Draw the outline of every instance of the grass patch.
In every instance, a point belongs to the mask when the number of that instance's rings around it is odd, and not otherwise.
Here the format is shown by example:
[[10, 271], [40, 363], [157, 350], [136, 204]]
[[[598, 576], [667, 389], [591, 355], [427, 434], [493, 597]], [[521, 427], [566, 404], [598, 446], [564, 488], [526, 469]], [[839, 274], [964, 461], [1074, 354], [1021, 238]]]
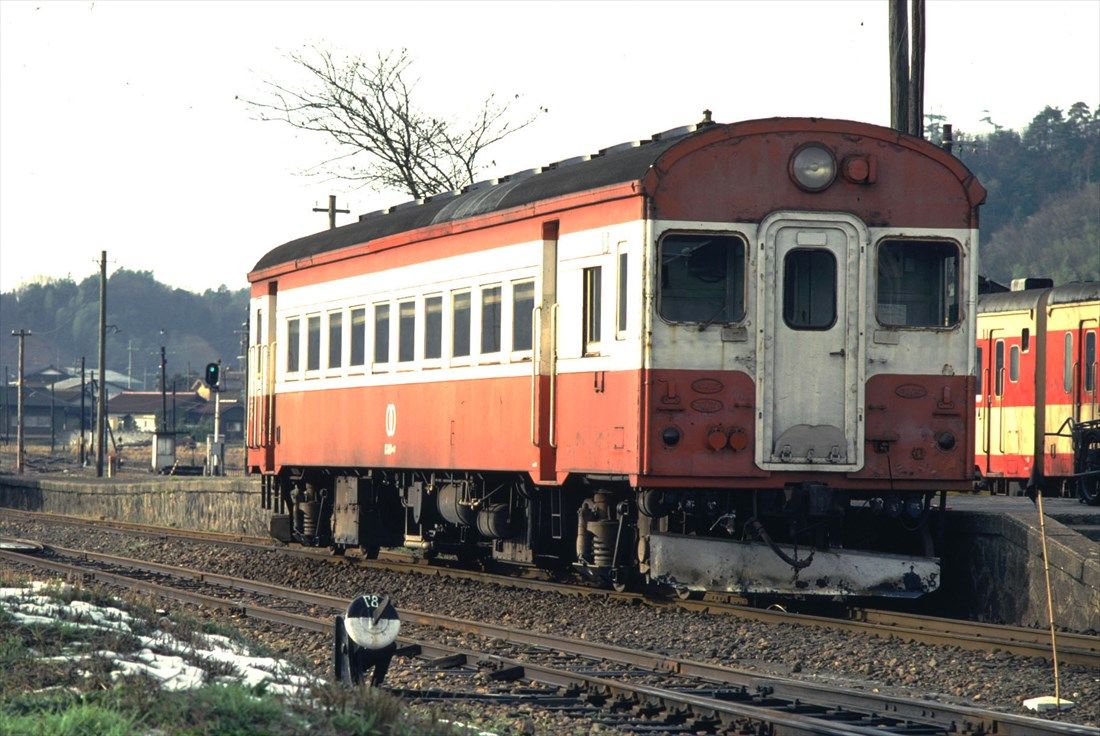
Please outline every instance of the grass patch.
[[[409, 710], [402, 702], [380, 691], [319, 684], [290, 698], [268, 691], [264, 685], [252, 688], [237, 684], [216, 684], [209, 681], [220, 675], [235, 674], [233, 665], [198, 661], [206, 673], [206, 685], [189, 691], [163, 692], [156, 680], [143, 676], [119, 677], [116, 662], [105, 656], [86, 657], [95, 650], [131, 655], [141, 647], [137, 634], [162, 631], [189, 645], [207, 649], [206, 634], [222, 635], [254, 656], [280, 656], [266, 647], [258, 646], [231, 627], [213, 624], [176, 609], [169, 615], [157, 608], [155, 599], [127, 596], [123, 601], [91, 586], [35, 590], [34, 595], [49, 596], [59, 605], [78, 600], [125, 610], [135, 634], [108, 628], [87, 628], [58, 618], [49, 623], [24, 623], [0, 608], [0, 736], [150, 736], [206, 736], [258, 736], [272, 734], [295, 736], [411, 736], [422, 734], [467, 734], [438, 720], [431, 712]], [[27, 586], [27, 577], [0, 570], [0, 585], [5, 587]], [[91, 615], [76, 616], [90, 624]]]

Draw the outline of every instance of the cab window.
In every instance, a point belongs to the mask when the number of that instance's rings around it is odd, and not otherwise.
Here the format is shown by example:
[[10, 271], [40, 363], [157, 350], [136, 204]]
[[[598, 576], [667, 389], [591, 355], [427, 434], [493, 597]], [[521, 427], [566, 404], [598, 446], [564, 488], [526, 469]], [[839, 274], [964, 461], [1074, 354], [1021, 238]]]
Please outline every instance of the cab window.
[[659, 244], [660, 271], [659, 315], [671, 322], [728, 323], [740, 321], [744, 315], [744, 267], [746, 246], [744, 240], [738, 236], [696, 233], [675, 233], [664, 236]]
[[884, 240], [878, 247], [876, 315], [880, 323], [889, 326], [927, 328], [951, 327], [959, 323], [959, 249], [954, 243], [943, 241], [909, 240]]

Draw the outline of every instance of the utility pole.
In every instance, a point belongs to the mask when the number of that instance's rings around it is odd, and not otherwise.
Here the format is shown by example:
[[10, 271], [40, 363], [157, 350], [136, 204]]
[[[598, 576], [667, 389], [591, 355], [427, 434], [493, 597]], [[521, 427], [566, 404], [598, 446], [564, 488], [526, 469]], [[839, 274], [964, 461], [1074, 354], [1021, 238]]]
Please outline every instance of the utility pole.
[[24, 427], [25, 418], [24, 409], [24, 369], [25, 365], [24, 352], [25, 338], [32, 334], [28, 329], [12, 330], [12, 335], [18, 338], [19, 342], [18, 355], [17, 398], [17, 442], [16, 471], [19, 475], [24, 473], [25, 436]]
[[329, 195], [329, 203], [327, 208], [313, 208], [313, 212], [327, 212], [329, 216], [329, 229], [336, 229], [335, 218], [336, 213], [350, 213], [350, 211], [346, 209], [336, 209], [336, 195]]
[[81, 356], [80, 366], [81, 374], [80, 413], [80, 437], [79, 442], [80, 464], [84, 468], [86, 458], [85, 451], [85, 431], [86, 427], [85, 418], [86, 373], [85, 370], [85, 356]]
[[55, 393], [55, 385], [56, 381], [50, 383], [51, 413], [50, 421], [51, 427], [51, 458], [55, 451], [56, 441], [56, 426]]
[[106, 273], [107, 253], [104, 249], [101, 253], [100, 270], [100, 302], [99, 325], [99, 368], [97, 428], [96, 477], [103, 477], [106, 445], [105, 441], [107, 417], [105, 369], [106, 311], [106, 292], [107, 280]]
[[127, 390], [132, 389], [132, 380], [133, 368], [132, 363], [133, 349], [133, 340], [129, 339], [127, 347], [128, 358], [127, 377]]
[[925, 0], [911, 0], [911, 62], [909, 72], [908, 97], [908, 131], [910, 135], [923, 138], [923, 109], [925, 38], [924, 26], [925, 10]]
[[167, 409], [166, 364], [165, 347], [162, 345], [160, 349], [161, 355], [161, 376], [160, 380], [162, 399], [162, 403], [161, 432], [167, 432]]
[[908, 59], [909, 55], [907, 14], [907, 0], [889, 0], [889, 48], [891, 127], [905, 133], [908, 128], [909, 100], [908, 101], [909, 81]]

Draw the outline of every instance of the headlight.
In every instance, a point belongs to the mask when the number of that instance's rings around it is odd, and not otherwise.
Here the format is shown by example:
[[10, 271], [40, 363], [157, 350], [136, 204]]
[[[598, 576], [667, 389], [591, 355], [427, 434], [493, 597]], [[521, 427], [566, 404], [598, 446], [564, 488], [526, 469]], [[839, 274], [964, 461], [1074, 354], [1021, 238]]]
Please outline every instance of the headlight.
[[795, 151], [790, 160], [790, 174], [797, 185], [806, 191], [815, 192], [821, 191], [828, 187], [834, 180], [837, 174], [837, 167], [835, 158], [830, 150], [820, 143], [809, 143], [800, 147]]

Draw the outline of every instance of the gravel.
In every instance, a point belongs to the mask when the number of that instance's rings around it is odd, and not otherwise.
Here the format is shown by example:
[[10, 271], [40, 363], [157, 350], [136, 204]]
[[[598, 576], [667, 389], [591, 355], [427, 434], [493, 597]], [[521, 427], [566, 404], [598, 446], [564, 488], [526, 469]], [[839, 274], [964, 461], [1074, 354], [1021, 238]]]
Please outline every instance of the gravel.
[[[276, 549], [258, 555], [227, 547], [134, 536], [114, 530], [99, 530], [2, 518], [0, 511], [0, 535], [19, 536], [61, 546], [78, 547], [254, 579], [349, 598], [367, 592], [387, 592], [400, 607], [477, 620], [487, 620], [522, 629], [652, 651], [668, 655], [845, 687], [1031, 715], [1020, 703], [1027, 698], [1054, 693], [1050, 662], [1001, 652], [980, 652], [790, 624], [770, 624], [609, 599], [527, 590], [464, 579], [386, 571], [347, 564], [338, 559], [296, 559], [291, 562]], [[1061, 665], [1061, 695], [1076, 702], [1075, 709], [1057, 716], [1061, 720], [1092, 726], [1100, 725], [1100, 671], [1079, 666]], [[263, 625], [237, 626], [286, 643], [272, 647], [280, 651], [308, 652], [321, 672], [328, 672], [330, 645], [326, 637], [263, 630]], [[503, 708], [478, 704], [474, 713], [484, 724], [502, 721], [517, 732], [544, 732], [543, 715], [520, 706]], [[423, 674], [393, 663], [386, 684], [396, 687], [422, 687]], [[560, 733], [590, 733], [589, 726], [567, 719], [553, 723]]]

